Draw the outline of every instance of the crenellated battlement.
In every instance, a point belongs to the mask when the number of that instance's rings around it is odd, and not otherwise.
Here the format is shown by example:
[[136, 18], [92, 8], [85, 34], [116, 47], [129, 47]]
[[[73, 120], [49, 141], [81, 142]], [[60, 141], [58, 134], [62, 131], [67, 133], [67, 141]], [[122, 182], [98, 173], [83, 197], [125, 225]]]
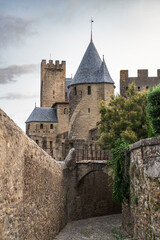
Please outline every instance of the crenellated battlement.
[[49, 68], [50, 69], [51, 68], [56, 70], [57, 69], [62, 68], [60, 69], [65, 69], [66, 63], [66, 61], [62, 61], [60, 62], [59, 60], [55, 60], [55, 63], [53, 63], [53, 60], [49, 60], [48, 63], [44, 58], [41, 63], [41, 67], [44, 68]]
[[[157, 78], [155, 77], [160, 78], [160, 69], [157, 69], [157, 76], [153, 76], [153, 77], [148, 76], [148, 69], [138, 69], [137, 71], [137, 75], [136, 77], [134, 76], [131, 78], [154, 78], [152, 77]], [[130, 78], [132, 77], [130, 76], [129, 75], [129, 71], [127, 70], [120, 70], [120, 80], [124, 80]]]
[[138, 69], [137, 71], [137, 75], [135, 78], [135, 76], [133, 77], [129, 76], [129, 71], [127, 70], [121, 70], [120, 73], [120, 93], [122, 96], [126, 96], [126, 92], [128, 88], [128, 86], [132, 83], [134, 83], [136, 86], [138, 91], [147, 90], [152, 87], [158, 84], [160, 84], [160, 69], [157, 69], [157, 76], [148, 76], [148, 69]]

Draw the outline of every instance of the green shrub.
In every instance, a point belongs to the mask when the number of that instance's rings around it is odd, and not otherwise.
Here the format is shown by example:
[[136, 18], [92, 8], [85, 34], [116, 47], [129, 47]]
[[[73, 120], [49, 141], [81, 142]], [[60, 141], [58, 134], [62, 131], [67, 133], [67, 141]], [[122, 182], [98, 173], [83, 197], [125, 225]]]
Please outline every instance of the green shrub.
[[128, 171], [129, 165], [130, 153], [129, 148], [129, 144], [123, 140], [117, 140], [115, 143], [115, 144], [114, 148], [111, 149], [112, 157], [111, 161], [112, 163], [114, 180], [113, 181], [113, 199], [117, 202], [118, 202], [122, 203], [124, 200], [129, 199], [130, 192], [129, 191], [129, 186], [130, 184]]
[[149, 137], [157, 136], [160, 135], [160, 84], [150, 89], [147, 94], [147, 112], [149, 119], [149, 127], [150, 125], [149, 133]]

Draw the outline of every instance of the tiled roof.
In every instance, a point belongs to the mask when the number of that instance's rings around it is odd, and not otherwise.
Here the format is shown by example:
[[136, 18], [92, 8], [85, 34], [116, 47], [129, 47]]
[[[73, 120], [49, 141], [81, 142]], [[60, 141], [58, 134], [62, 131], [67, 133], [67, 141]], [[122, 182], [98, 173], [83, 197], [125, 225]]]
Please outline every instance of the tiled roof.
[[79, 67], [70, 85], [69, 86], [77, 84], [88, 83], [100, 83], [104, 82], [109, 83], [114, 83], [109, 73], [105, 63], [104, 61], [102, 62], [98, 53], [92, 41], [90, 43], [79, 66]]
[[58, 122], [56, 110], [55, 108], [51, 108], [39, 107], [35, 107], [28, 119], [27, 118], [26, 123], [31, 122]]

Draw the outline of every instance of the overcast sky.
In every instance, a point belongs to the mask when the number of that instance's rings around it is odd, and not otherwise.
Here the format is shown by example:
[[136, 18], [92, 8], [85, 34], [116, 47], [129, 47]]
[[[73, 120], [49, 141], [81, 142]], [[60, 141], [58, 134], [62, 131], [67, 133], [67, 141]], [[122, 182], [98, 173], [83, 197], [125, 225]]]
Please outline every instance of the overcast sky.
[[115, 92], [119, 92], [119, 72], [123, 69], [129, 69], [129, 76], [137, 76], [137, 69], [149, 69], [149, 76], [157, 76], [157, 70], [160, 66], [160, 0], [0, 0], [0, 107], [25, 131], [25, 122], [35, 106], [35, 100], [38, 107], [39, 106], [40, 84], [40, 64], [42, 59], [49, 60], [50, 56], [54, 60], [65, 60], [67, 65], [67, 73], [66, 77], [74, 76], [79, 64], [90, 41], [90, 20], [92, 16], [94, 21], [93, 28], [93, 41], [98, 51], [100, 56], [104, 55], [107, 66], [111, 76], [115, 82], [116, 86]]

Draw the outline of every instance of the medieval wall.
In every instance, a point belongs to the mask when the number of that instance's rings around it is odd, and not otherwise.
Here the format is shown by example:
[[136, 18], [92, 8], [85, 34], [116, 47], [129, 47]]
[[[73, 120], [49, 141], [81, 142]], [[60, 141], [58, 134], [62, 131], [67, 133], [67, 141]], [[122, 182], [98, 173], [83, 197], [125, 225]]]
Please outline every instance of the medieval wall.
[[66, 62], [64, 61], [61, 62], [63, 63], [59, 63], [59, 61], [55, 61], [55, 65], [52, 60], [49, 60], [49, 63], [46, 63], [46, 60], [42, 60], [41, 67], [41, 107], [52, 107], [52, 105], [56, 102], [61, 101], [65, 101], [65, 84], [66, 66]]
[[[96, 125], [99, 119], [99, 104], [100, 100], [105, 100], [103, 101], [109, 102], [110, 98], [111, 95], [114, 94], [114, 85], [112, 84], [107, 84], [104, 83], [100, 84], [83, 84], [72, 86], [69, 89], [69, 138], [72, 139], [83, 139], [87, 140], [89, 134], [89, 130], [96, 127]], [[90, 95], [88, 92], [88, 87], [90, 87]]]
[[128, 88], [129, 84], [133, 83], [131, 82], [135, 83], [136, 86], [138, 91], [147, 90], [152, 87], [160, 83], [160, 69], [158, 69], [157, 72], [157, 76], [153, 77], [149, 77], [148, 74], [148, 70], [138, 70], [138, 76], [136, 77], [129, 77], [128, 74], [128, 70], [121, 70], [120, 73], [120, 94], [125, 97], [126, 95], [126, 91]]
[[21, 129], [17, 127], [11, 119], [0, 109], [0, 189], [0, 239], [7, 240], [16, 239], [23, 240], [42, 239], [40, 240], [52, 239], [55, 235], [64, 225], [66, 221], [65, 209], [66, 199], [66, 193], [63, 184], [63, 179], [61, 166], [57, 163], [33, 141], [25, 135]]
[[26, 124], [26, 134], [33, 140], [43, 149], [50, 155], [53, 157], [55, 157], [55, 141], [58, 130], [58, 124], [60, 123], [50, 122], [31, 122]]
[[132, 233], [134, 237], [138, 240], [144, 239], [148, 240], [151, 239], [156, 240], [160, 239], [160, 226], [159, 228], [160, 220], [160, 137], [142, 140], [134, 144], [130, 147], [131, 153], [130, 172], [129, 170], [130, 178], [130, 190], [131, 196], [130, 205], [125, 204], [123, 207], [123, 226], [128, 232]]

